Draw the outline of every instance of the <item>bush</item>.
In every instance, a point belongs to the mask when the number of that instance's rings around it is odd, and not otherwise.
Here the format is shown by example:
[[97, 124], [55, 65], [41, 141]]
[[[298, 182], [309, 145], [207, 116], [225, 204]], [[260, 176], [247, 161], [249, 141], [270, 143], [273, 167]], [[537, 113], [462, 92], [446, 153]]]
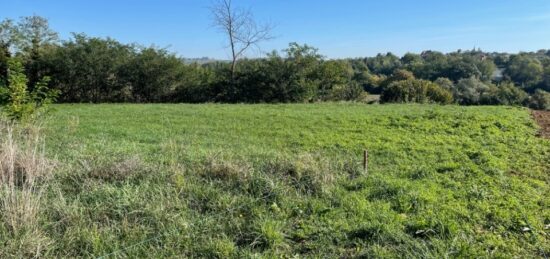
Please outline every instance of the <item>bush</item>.
[[410, 80], [415, 79], [414, 75], [412, 72], [402, 69], [396, 69], [392, 74], [392, 75], [384, 79], [379, 85], [383, 92], [387, 87], [391, 84], [391, 83], [399, 81]]
[[327, 101], [344, 100], [356, 100], [362, 94], [363, 90], [358, 83], [352, 81], [353, 74], [353, 70], [349, 63], [342, 61], [325, 61], [319, 67], [317, 75], [317, 80], [319, 81], [318, 92], [318, 96], [319, 100]]
[[48, 89], [48, 85], [51, 78], [45, 77], [36, 84], [33, 91], [29, 93], [27, 86], [28, 80], [24, 73], [23, 65], [17, 59], [10, 59], [8, 62], [8, 85], [4, 87], [0, 88], [0, 98], [3, 102], [4, 109], [3, 110], [11, 119], [20, 120], [27, 119], [36, 114], [41, 107], [52, 102], [57, 96], [57, 91], [52, 91]]
[[342, 61], [325, 61], [317, 54], [316, 50], [306, 45], [302, 46], [295, 44], [291, 44], [284, 58], [274, 51], [266, 59], [259, 59], [241, 60], [237, 71], [231, 80], [229, 74], [224, 73], [223, 69], [217, 71], [217, 81], [212, 89], [216, 98], [212, 101], [261, 103], [326, 101], [349, 100], [356, 100], [365, 92], [362, 88], [353, 78], [353, 70], [349, 63]]
[[456, 101], [460, 104], [465, 105], [474, 105], [481, 104], [483, 100], [489, 91], [490, 90], [490, 86], [481, 81], [475, 77], [472, 77], [459, 80], [456, 86], [453, 90], [453, 96]]
[[453, 82], [449, 79], [444, 77], [439, 77], [441, 78], [437, 78], [434, 82], [435, 83], [441, 87], [450, 91], [455, 87]]
[[544, 110], [550, 110], [550, 93], [540, 89], [537, 89], [533, 95], [529, 98], [528, 106], [533, 109]]
[[511, 82], [506, 82], [496, 86], [491, 86], [487, 95], [483, 98], [482, 102], [483, 104], [500, 105], [523, 105], [529, 97], [526, 92], [518, 88]]
[[334, 85], [329, 95], [324, 100], [331, 100], [336, 101], [340, 100], [355, 101], [361, 100], [361, 98], [364, 98], [367, 93], [362, 88], [358, 83], [354, 82], [350, 82], [346, 84]]
[[529, 56], [522, 53], [520, 54], [511, 56], [508, 66], [505, 72], [516, 84], [521, 86], [527, 89], [531, 88], [539, 84], [543, 79], [544, 70], [543, 66], [539, 60], [534, 57]]
[[[64, 102], [113, 102], [132, 101], [132, 84], [128, 83], [129, 79], [123, 75], [130, 73], [137, 80], [148, 80], [144, 83], [150, 83], [157, 78], [159, 66], [163, 68], [168, 65], [162, 64], [156, 64], [157, 59], [151, 55], [142, 55], [139, 60], [141, 63], [130, 70], [126, 64], [136, 55], [134, 46], [123, 44], [114, 40], [88, 37], [83, 34], [74, 34], [74, 39], [67, 41], [44, 56], [42, 61], [48, 72], [53, 78], [55, 87], [63, 93], [60, 99]], [[144, 69], [150, 69], [145, 76], [140, 75]], [[163, 78], [160, 83], [166, 82]], [[147, 90], [137, 89], [142, 92]]]
[[[132, 100], [136, 102], [162, 102], [169, 101], [175, 90], [182, 87], [186, 83], [187, 71], [187, 66], [180, 61], [179, 58], [163, 49], [158, 49], [151, 47], [143, 49], [118, 68], [120, 80], [125, 87], [121, 88], [120, 98], [117, 100], [124, 101]], [[123, 91], [128, 88], [128, 93]]]
[[7, 86], [0, 84], [0, 106], [6, 105], [9, 101], [9, 91], [7, 87]]
[[452, 96], [450, 92], [436, 84], [426, 80], [409, 79], [409, 80], [396, 81], [390, 84], [383, 92], [381, 98], [381, 102], [389, 102], [406, 103], [410, 102], [423, 103], [435, 103], [448, 104], [452, 102]]
[[223, 68], [206, 68], [196, 64], [185, 67], [185, 75], [179, 85], [175, 90], [173, 95], [170, 101], [175, 102], [197, 103], [213, 101], [216, 97], [216, 87], [222, 83], [217, 76]]

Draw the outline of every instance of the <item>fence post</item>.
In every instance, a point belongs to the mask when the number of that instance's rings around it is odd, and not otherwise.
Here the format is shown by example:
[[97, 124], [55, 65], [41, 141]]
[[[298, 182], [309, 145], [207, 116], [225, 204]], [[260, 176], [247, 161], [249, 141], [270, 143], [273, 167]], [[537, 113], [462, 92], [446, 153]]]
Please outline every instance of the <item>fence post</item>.
[[363, 167], [365, 175], [368, 175], [368, 151], [366, 150], [364, 150], [363, 159]]

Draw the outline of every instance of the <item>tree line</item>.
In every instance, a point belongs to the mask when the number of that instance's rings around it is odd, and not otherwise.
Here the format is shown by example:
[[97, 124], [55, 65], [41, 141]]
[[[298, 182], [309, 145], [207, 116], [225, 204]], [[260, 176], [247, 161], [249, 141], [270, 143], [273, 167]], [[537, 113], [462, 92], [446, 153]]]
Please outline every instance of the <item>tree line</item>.
[[46, 19], [38, 16], [31, 16], [15, 21], [7, 19], [0, 23], [0, 102], [8, 100], [10, 60], [16, 60], [23, 65], [30, 93], [46, 76], [48, 87], [59, 92], [57, 102], [135, 102], [139, 103], [162, 102], [244, 102], [253, 103], [333, 101], [340, 100], [364, 100], [368, 94], [380, 95], [381, 102], [455, 103], [463, 105], [523, 105], [538, 109], [550, 109], [550, 50], [514, 54], [502, 53], [489, 53], [478, 50], [458, 51], [447, 54], [435, 51], [425, 51], [419, 54], [408, 53], [400, 57], [390, 53], [364, 58], [329, 60], [322, 56], [316, 48], [305, 44], [292, 43], [284, 50], [271, 52], [262, 58], [212, 62], [204, 64], [188, 64], [176, 54], [161, 48], [122, 43], [114, 39], [91, 37], [84, 34], [73, 34], [69, 40], [59, 40], [57, 33], [50, 28]]

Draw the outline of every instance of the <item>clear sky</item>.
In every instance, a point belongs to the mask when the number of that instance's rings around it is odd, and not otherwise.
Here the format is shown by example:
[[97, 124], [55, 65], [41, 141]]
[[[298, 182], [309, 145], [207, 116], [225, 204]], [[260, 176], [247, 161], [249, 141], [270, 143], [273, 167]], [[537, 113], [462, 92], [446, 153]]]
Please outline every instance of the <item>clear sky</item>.
[[[262, 51], [282, 50], [291, 42], [306, 43], [317, 47], [323, 55], [332, 58], [370, 56], [378, 53], [392, 52], [399, 55], [409, 52], [418, 52], [428, 49], [446, 52], [462, 49], [471, 49], [475, 46], [487, 51], [504, 51], [508, 52], [533, 51], [544, 48], [550, 49], [550, 0], [312, 0], [234, 0], [235, 5], [250, 8], [258, 21], [269, 21], [276, 25], [273, 34], [278, 38], [262, 45]], [[229, 57], [222, 34], [212, 27], [208, 8], [210, 0], [0, 0], [0, 19], [15, 18], [36, 14], [48, 18], [52, 28], [60, 33], [63, 40], [69, 38], [71, 32], [83, 32], [91, 36], [111, 37], [123, 42], [166, 47], [184, 57], [208, 57], [225, 59]], [[250, 57], [259, 54], [250, 52]]]

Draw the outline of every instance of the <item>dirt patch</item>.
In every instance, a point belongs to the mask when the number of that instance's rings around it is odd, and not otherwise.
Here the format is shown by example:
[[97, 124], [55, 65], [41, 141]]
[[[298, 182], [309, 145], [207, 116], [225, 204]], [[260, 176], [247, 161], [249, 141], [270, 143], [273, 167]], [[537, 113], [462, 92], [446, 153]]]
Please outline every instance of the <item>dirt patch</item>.
[[536, 122], [540, 125], [541, 129], [540, 128], [539, 134], [542, 138], [543, 137], [550, 139], [550, 111], [532, 111], [532, 114]]

